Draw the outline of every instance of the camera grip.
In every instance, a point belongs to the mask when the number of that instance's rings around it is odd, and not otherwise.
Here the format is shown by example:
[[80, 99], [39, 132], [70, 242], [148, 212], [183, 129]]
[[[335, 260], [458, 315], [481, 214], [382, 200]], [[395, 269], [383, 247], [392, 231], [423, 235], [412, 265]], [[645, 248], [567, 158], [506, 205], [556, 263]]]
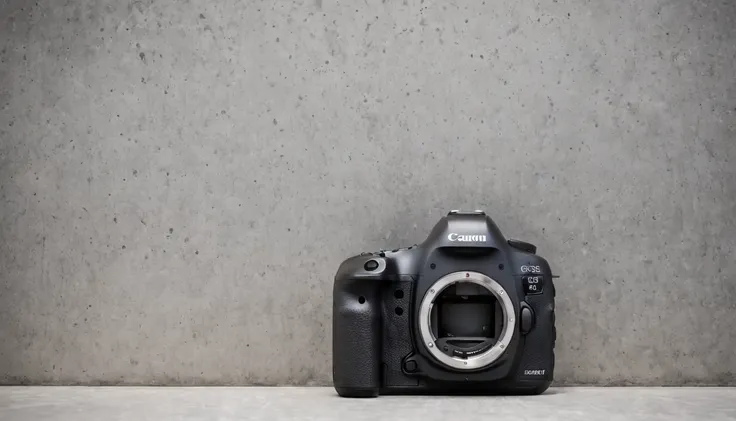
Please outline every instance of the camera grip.
[[373, 279], [347, 279], [335, 282], [333, 294], [333, 384], [339, 395], [346, 397], [378, 397], [381, 382], [380, 373], [381, 349], [381, 322], [380, 281]]

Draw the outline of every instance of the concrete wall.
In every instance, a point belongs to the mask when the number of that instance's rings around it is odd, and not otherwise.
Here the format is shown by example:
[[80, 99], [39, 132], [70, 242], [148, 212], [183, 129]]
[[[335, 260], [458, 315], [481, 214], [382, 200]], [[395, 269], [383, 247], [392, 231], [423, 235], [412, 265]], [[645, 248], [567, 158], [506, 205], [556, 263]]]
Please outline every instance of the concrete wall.
[[3, 0], [0, 9], [0, 383], [169, 384], [328, 384], [331, 380], [331, 279], [338, 264], [352, 253], [421, 242], [437, 219], [452, 208], [487, 209], [507, 236], [535, 242], [558, 274], [557, 384], [736, 384], [736, 258], [736, 7], [733, 2], [647, 1], [354, 1], [38, 1]]

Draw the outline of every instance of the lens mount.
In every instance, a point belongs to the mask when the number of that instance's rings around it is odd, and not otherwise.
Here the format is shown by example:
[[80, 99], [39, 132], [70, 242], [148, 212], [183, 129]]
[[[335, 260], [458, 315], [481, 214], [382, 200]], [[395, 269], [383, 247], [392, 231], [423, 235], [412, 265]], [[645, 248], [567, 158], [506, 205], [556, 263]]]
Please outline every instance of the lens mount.
[[[424, 346], [434, 358], [445, 365], [458, 370], [475, 370], [483, 368], [494, 362], [506, 351], [516, 329], [515, 311], [512, 302], [504, 288], [492, 278], [477, 272], [467, 271], [458, 271], [444, 276], [435, 282], [426, 293], [421, 302], [418, 316], [420, 334]], [[432, 311], [435, 301], [447, 287], [461, 282], [472, 283], [483, 287], [492, 293], [501, 307], [503, 316], [503, 327], [498, 340], [495, 344], [483, 353], [465, 358], [454, 357], [446, 354], [439, 349], [436, 344], [437, 340], [431, 327], [431, 319]]]

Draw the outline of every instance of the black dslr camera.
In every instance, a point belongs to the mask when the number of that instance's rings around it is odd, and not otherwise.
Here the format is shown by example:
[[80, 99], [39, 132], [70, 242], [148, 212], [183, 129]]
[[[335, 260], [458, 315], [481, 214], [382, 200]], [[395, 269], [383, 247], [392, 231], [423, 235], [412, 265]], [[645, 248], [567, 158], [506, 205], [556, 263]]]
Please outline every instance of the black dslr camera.
[[333, 382], [338, 395], [346, 397], [375, 397], [382, 394], [539, 394], [548, 388], [553, 379], [555, 338], [554, 289], [550, 268], [546, 260], [536, 255], [536, 247], [528, 243], [505, 239], [493, 220], [482, 211], [467, 212], [451, 211], [439, 221], [422, 244], [396, 250], [364, 253], [347, 259], [340, 266], [334, 279], [333, 302]]

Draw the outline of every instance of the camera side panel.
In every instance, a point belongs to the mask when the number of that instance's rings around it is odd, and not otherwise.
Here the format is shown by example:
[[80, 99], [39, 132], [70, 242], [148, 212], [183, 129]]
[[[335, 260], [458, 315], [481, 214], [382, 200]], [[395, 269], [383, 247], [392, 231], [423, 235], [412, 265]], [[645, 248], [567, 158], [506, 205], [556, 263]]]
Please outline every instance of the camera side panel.
[[[394, 388], [415, 387], [419, 385], [418, 379], [404, 374], [403, 359], [412, 353], [414, 348], [410, 328], [412, 317], [411, 299], [414, 285], [414, 280], [405, 280], [387, 284], [382, 294], [383, 310], [383, 347], [382, 351], [383, 365], [383, 387], [388, 388]], [[410, 372], [413, 366], [408, 366]]]
[[555, 297], [556, 293], [550, 268], [546, 260], [539, 256], [526, 253], [520, 253], [517, 257], [516, 280], [522, 286], [524, 293], [523, 301], [528, 304], [533, 313], [532, 324], [529, 331], [524, 336], [522, 347], [523, 351], [521, 360], [515, 378], [517, 382], [548, 384], [553, 380], [555, 358], [554, 351], [556, 339], [555, 314]]

